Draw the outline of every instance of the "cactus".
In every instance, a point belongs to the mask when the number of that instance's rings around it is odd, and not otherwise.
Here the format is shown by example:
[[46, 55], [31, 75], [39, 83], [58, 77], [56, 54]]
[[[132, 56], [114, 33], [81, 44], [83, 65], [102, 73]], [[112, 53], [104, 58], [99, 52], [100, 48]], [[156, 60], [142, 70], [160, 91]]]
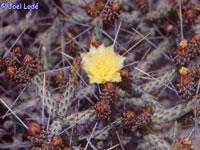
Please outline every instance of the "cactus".
[[169, 109], [160, 110], [160, 111], [154, 113], [154, 115], [152, 117], [152, 122], [155, 124], [165, 123], [171, 121], [172, 121], [186, 114], [192, 110], [193, 103], [197, 101], [197, 98], [194, 98], [194, 99], [186, 103], [180, 104], [173, 107]]
[[155, 81], [151, 81], [146, 84], [142, 85], [142, 89], [146, 92], [152, 94], [153, 94], [160, 90], [160, 88], [162, 88], [165, 83], [166, 86], [167, 82], [165, 81], [170, 81], [171, 78], [175, 75], [175, 71], [177, 70], [174, 69], [172, 69], [168, 71], [162, 76], [157, 78], [155, 78]]
[[147, 141], [149, 141], [147, 142], [155, 147], [155, 149], [159, 150], [157, 149], [162, 150], [170, 150], [170, 145], [165, 141], [159, 138], [155, 135], [150, 134], [146, 136], [143, 138]]
[[94, 110], [87, 110], [85, 111], [72, 114], [69, 116], [63, 119], [64, 124], [68, 125], [68, 126], [76, 124], [86, 124], [86, 123], [94, 121], [96, 117], [94, 113]]
[[[169, 0], [165, 1], [157, 0], [153, 1], [143, 0], [132, 1], [128, 0], [116, 0], [112, 1], [106, 0], [45, 0], [38, 3], [40, 9], [28, 11], [4, 9], [0, 9], [0, 48], [0, 116], [1, 120], [0, 127], [0, 149], [22, 149], [65, 150], [100, 149], [153, 150], [188, 149], [198, 150], [195, 133], [198, 126], [200, 113], [199, 92], [200, 82], [200, 73], [199, 64], [200, 48], [198, 31], [200, 10], [198, 1], [192, 0]], [[12, 0], [7, 0], [6, 5], [10, 4]], [[57, 74], [62, 75], [53, 79]], [[191, 131], [186, 136], [186, 131]], [[12, 1], [13, 5], [18, 1]]]

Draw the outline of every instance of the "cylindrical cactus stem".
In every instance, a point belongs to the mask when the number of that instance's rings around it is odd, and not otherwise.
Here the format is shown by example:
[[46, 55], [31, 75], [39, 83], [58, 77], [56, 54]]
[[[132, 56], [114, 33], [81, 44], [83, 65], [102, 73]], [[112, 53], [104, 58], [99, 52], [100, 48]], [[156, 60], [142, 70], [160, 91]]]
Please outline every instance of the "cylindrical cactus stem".
[[147, 142], [154, 146], [156, 150], [170, 150], [170, 146], [165, 140], [161, 139], [155, 135], [151, 134], [147, 134], [149, 135], [144, 136], [145, 141], [149, 141]]
[[194, 97], [193, 100], [192, 100], [188, 102], [177, 105], [169, 109], [164, 109], [157, 112], [154, 112], [153, 116], [151, 118], [153, 124], [160, 124], [175, 120], [181, 117], [186, 114], [192, 110], [193, 104], [194, 103], [197, 101], [197, 97]]
[[145, 95], [144, 93], [141, 97], [137, 98], [133, 97], [134, 98], [125, 98], [125, 103], [129, 105], [132, 105], [140, 107], [144, 107], [151, 106], [154, 112], [155, 111], [159, 111], [164, 109], [162, 105], [157, 101], [156, 101], [154, 97], [150, 95], [145, 93]]
[[49, 134], [50, 136], [59, 135], [61, 132], [63, 128], [63, 124], [61, 119], [56, 119], [55, 121], [54, 119], [50, 126], [49, 130]]
[[167, 86], [167, 81], [168, 83], [170, 79], [174, 77], [176, 73], [176, 69], [174, 68], [169, 70], [163, 75], [162, 75], [154, 80], [147, 83], [143, 85], [142, 84], [142, 88], [145, 92], [153, 94], [159, 91], [162, 87]]
[[74, 113], [63, 119], [64, 124], [68, 126], [78, 125], [85, 124], [93, 122], [96, 118], [95, 110], [91, 109], [93, 110], [87, 110], [75, 113]]
[[[141, 107], [145, 106], [145, 105], [140, 97], [139, 98], [135, 97], [131, 97], [133, 98], [125, 98], [124, 100], [127, 105], [141, 106]], [[123, 99], [122, 98], [122, 100], [123, 100]]]
[[154, 111], [159, 110], [160, 110], [164, 109], [162, 105], [156, 100], [154, 99], [156, 98], [150, 95], [145, 93], [146, 94], [143, 94], [141, 98], [144, 104], [145, 104], [145, 108], [147, 106], [151, 106]]
[[48, 114], [52, 117], [55, 117], [57, 114], [57, 104], [55, 100], [53, 98], [48, 90], [48, 89], [45, 88], [45, 91], [43, 88], [43, 83], [40, 77], [36, 75], [32, 80], [32, 84], [36, 87], [36, 92], [42, 101], [44, 98], [44, 104], [46, 108], [47, 106], [47, 110]]
[[63, 118], [67, 116], [65, 115], [67, 115], [69, 106], [71, 106], [71, 104], [72, 104], [75, 92], [75, 90], [76, 88], [74, 83], [68, 83], [68, 85], [65, 92], [64, 91], [63, 97], [64, 95], [63, 99], [61, 99], [58, 108], [59, 106], [58, 113], [59, 117]]

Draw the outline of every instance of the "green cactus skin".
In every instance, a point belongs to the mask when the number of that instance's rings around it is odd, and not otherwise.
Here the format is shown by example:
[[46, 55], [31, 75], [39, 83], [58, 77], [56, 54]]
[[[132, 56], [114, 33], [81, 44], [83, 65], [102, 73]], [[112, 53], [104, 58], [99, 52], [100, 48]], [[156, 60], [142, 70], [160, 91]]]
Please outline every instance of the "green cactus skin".
[[141, 97], [137, 98], [132, 97], [134, 98], [125, 98], [125, 103], [128, 105], [133, 105], [139, 107], [144, 107], [151, 106], [154, 112], [155, 111], [159, 111], [164, 109], [164, 108], [160, 103], [155, 100], [155, 98], [150, 95], [145, 93], [145, 95], [144, 93]]
[[[51, 96], [50, 92], [46, 89], [45, 90], [45, 105], [49, 114], [51, 118], [55, 118], [57, 115], [60, 119], [53, 120], [52, 124], [50, 126], [50, 135], [59, 135], [63, 128], [63, 126], [70, 126], [77, 123], [78, 124], [83, 124], [87, 123], [92, 122], [96, 119], [96, 114], [95, 116], [94, 110], [88, 110], [81, 112], [76, 113], [69, 115], [68, 114], [68, 110], [74, 100], [79, 97], [83, 98], [90, 94], [94, 92], [95, 87], [94, 85], [90, 86], [87, 87], [83, 89], [78, 93], [74, 97], [75, 93], [75, 84], [71, 83], [67, 86], [66, 90], [63, 95], [59, 94], [54, 94], [56, 95]], [[40, 77], [36, 75], [32, 81], [32, 82], [35, 86], [40, 99], [43, 99], [43, 83]]]
[[59, 108], [58, 111], [58, 115], [62, 118], [66, 116], [68, 112], [69, 106], [71, 106], [71, 104], [72, 104], [75, 92], [75, 86], [72, 82], [70, 85], [69, 83], [66, 89], [66, 90], [63, 95], [64, 97], [65, 98], [61, 99], [58, 107]]
[[142, 84], [142, 88], [145, 92], [149, 93], [154, 94], [160, 90], [164, 85], [164, 84], [168, 84], [167, 83], [176, 73], [176, 68], [175, 70], [174, 68], [170, 70], [165, 73], [164, 75], [157, 78], [153, 81], [151, 81], [143, 85]]
[[195, 97], [194, 96], [193, 100], [190, 101], [185, 103], [180, 104], [168, 109], [164, 109], [157, 112], [154, 112], [153, 116], [151, 118], [153, 124], [160, 124], [175, 120], [181, 117], [186, 114], [192, 110], [193, 103], [197, 101], [197, 98]]
[[93, 121], [97, 118], [96, 117], [94, 110], [85, 110], [87, 111], [78, 112], [70, 115], [64, 118], [60, 119], [59, 118], [53, 121], [53, 123], [51, 124], [49, 132], [50, 132], [50, 135], [60, 135], [60, 134], [63, 129], [63, 127], [68, 126], [70, 127], [76, 125], [89, 124], [87, 123], [95, 122]]
[[148, 141], [148, 143], [154, 146], [156, 150], [170, 150], [170, 146], [167, 142], [162, 139], [161, 139], [155, 135], [151, 134], [149, 134], [144, 137], [145, 141]]
[[43, 99], [43, 97], [45, 97], [44, 99], [44, 103], [47, 108], [47, 110], [48, 114], [52, 117], [55, 117], [57, 114], [57, 109], [58, 111], [56, 101], [55, 102], [51, 95], [49, 91], [46, 89], [45, 88], [45, 92], [44, 96], [43, 95], [43, 83], [40, 77], [39, 76], [35, 76], [32, 81], [32, 83], [36, 88], [37, 93], [41, 100]]
[[53, 121], [50, 126], [49, 133], [50, 136], [59, 135], [63, 129], [63, 125], [64, 126], [61, 119], [56, 119], [58, 120], [53, 120]]
[[76, 124], [78, 125], [83, 124], [89, 123], [93, 122], [96, 118], [95, 110], [91, 109], [92, 110], [87, 110], [75, 113], [74, 113], [63, 119], [63, 121], [66, 126], [70, 126]]

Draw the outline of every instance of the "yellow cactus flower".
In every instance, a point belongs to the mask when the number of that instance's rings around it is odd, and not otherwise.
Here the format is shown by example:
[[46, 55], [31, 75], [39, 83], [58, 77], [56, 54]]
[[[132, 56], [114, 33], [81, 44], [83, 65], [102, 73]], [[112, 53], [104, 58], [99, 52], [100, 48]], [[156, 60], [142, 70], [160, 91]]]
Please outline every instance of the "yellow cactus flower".
[[189, 69], [185, 67], [181, 67], [181, 69], [179, 71], [180, 74], [183, 75], [187, 75], [189, 70]]
[[185, 39], [183, 40], [179, 43], [179, 46], [182, 48], [188, 47], [187, 46], [188, 41]]
[[89, 52], [85, 53], [81, 53], [82, 61], [82, 67], [83, 69], [87, 74], [89, 78], [89, 83], [97, 83], [116, 82], [121, 82], [120, 69], [122, 69], [125, 58], [114, 52], [114, 46], [105, 47], [104, 44], [103, 44], [96, 48], [94, 46], [90, 45], [90, 49]]

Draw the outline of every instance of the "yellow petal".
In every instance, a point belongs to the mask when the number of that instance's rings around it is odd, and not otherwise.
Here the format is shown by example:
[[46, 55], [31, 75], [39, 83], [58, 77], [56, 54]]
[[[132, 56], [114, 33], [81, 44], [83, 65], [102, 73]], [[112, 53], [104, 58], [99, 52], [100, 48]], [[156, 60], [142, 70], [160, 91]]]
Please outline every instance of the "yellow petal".
[[104, 47], [106, 46], [103, 44], [96, 48], [91, 45], [89, 52], [81, 54], [82, 60], [82, 67], [83, 69], [87, 74], [89, 78], [89, 83], [99, 83], [97, 84], [108, 82], [120, 82], [121, 80], [120, 72], [119, 72], [123, 67], [123, 63], [125, 59], [126, 58], [119, 55], [117, 55], [114, 51], [114, 46], [112, 45], [108, 47]]
[[119, 72], [112, 80], [112, 82], [120, 82], [121, 81], [121, 77]]

